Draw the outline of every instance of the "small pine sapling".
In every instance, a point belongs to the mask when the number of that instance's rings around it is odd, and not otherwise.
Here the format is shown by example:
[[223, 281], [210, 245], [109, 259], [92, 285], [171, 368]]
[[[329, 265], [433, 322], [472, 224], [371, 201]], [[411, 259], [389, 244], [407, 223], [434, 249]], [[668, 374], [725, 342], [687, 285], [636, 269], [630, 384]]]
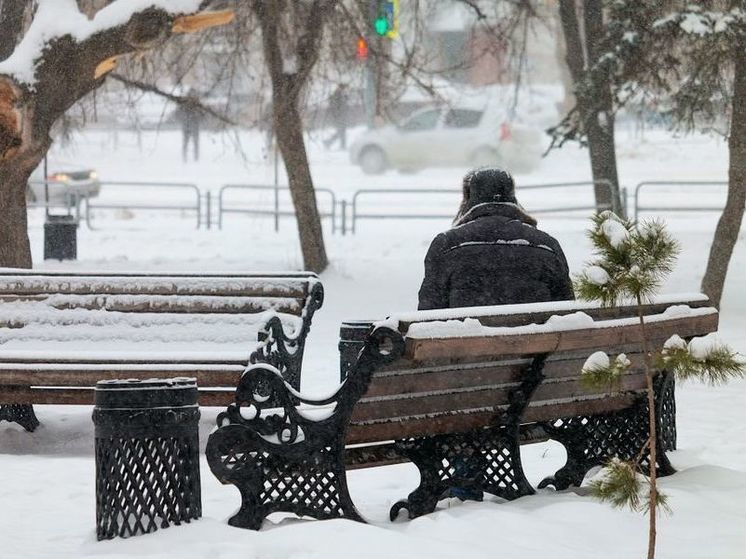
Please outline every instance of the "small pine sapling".
[[[591, 483], [592, 491], [596, 497], [617, 507], [628, 507], [632, 510], [649, 514], [648, 559], [655, 558], [657, 509], [670, 510], [665, 497], [657, 488], [657, 422], [653, 379], [657, 371], [665, 370], [682, 380], [696, 378], [712, 384], [719, 384], [744, 375], [744, 363], [739, 360], [737, 354], [717, 340], [714, 334], [693, 339], [688, 343], [678, 336], [672, 336], [658, 353], [650, 352], [642, 307], [660, 288], [663, 281], [672, 270], [679, 251], [679, 245], [669, 234], [661, 221], [653, 220], [636, 224], [607, 211], [594, 216], [588, 235], [594, 247], [594, 258], [574, 280], [576, 294], [582, 299], [599, 302], [604, 306], [614, 306], [622, 301], [631, 300], [637, 305], [649, 415], [649, 430], [647, 440], [634, 460], [626, 461], [615, 459], [608, 463], [603, 479]], [[597, 352], [589, 357], [582, 369], [581, 381], [586, 387], [614, 389], [632, 364], [623, 353], [612, 360], [603, 352]], [[643, 471], [642, 462], [647, 451], [650, 466], [647, 477]]]

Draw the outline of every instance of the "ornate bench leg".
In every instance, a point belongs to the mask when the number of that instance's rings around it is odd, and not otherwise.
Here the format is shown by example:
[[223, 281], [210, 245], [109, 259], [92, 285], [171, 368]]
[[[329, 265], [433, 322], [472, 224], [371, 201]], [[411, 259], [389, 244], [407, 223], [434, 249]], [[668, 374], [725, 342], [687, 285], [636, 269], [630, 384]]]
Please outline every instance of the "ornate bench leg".
[[458, 435], [445, 435], [399, 442], [399, 450], [417, 466], [420, 472], [420, 484], [407, 498], [396, 503], [390, 510], [390, 517], [393, 521], [402, 509], [407, 509], [409, 518], [414, 518], [434, 511], [439, 500], [446, 497], [451, 489], [463, 489], [473, 500], [481, 500], [484, 491], [509, 500], [535, 493], [526, 479], [522, 469], [516, 429], [511, 427], [499, 427]]
[[36, 416], [32, 405], [28, 404], [7, 404], [5, 405], [0, 405], [0, 421], [5, 420], [11, 422], [16, 422], [26, 430], [32, 433], [40, 423]]
[[[590, 469], [596, 466], [602, 465], [612, 458], [618, 458], [622, 460], [635, 460], [646, 442], [648, 435], [648, 412], [646, 399], [641, 398], [637, 403], [629, 408], [616, 412], [591, 416], [580, 416], [560, 419], [546, 425], [545, 428], [551, 437], [565, 446], [567, 453], [567, 461], [564, 467], [557, 471], [554, 476], [548, 477], [541, 481], [539, 489], [552, 485], [558, 490], [563, 490], [571, 486], [579, 486]], [[662, 477], [676, 472], [665, 454], [660, 429], [658, 433], [657, 449], [658, 475]], [[643, 472], [649, 468], [649, 453], [645, 452], [641, 461]]]
[[495, 435], [488, 438], [482, 444], [487, 458], [485, 466], [485, 481], [484, 490], [499, 497], [509, 500], [536, 493], [526, 478], [522, 468], [520, 453], [520, 445], [518, 441], [518, 431], [517, 427], [510, 426], [495, 431]]
[[236, 485], [241, 493], [241, 508], [228, 522], [233, 526], [259, 530], [264, 519], [273, 512], [288, 512], [320, 519], [346, 518], [363, 522], [349, 495], [341, 450], [335, 445], [314, 450], [302, 445], [268, 448], [261, 438], [239, 426], [230, 426], [210, 435], [206, 452], [211, 469], [221, 482]]

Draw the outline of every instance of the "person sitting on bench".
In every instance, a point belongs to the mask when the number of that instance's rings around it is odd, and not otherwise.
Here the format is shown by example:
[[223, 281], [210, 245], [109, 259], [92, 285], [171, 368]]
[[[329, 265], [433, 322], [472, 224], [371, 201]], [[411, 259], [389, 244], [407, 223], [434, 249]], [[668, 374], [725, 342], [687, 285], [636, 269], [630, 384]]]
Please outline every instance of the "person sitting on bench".
[[[419, 293], [418, 310], [525, 303], [575, 299], [567, 262], [559, 244], [552, 236], [536, 228], [537, 222], [516, 202], [514, 181], [510, 173], [498, 168], [481, 168], [468, 173], [463, 180], [463, 198], [452, 228], [436, 236], [430, 246], [425, 259], [425, 274]], [[462, 500], [482, 500], [482, 492], [468, 487], [452, 489], [445, 497], [457, 497]], [[468, 471], [460, 471], [463, 477], [472, 477]], [[468, 466], [464, 463], [455, 465], [465, 470]]]

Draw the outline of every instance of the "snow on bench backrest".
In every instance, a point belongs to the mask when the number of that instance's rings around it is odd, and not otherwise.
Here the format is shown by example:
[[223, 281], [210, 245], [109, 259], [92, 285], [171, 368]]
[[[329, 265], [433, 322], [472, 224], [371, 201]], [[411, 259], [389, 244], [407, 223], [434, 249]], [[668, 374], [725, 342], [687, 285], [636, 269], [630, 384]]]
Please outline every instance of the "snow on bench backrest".
[[196, 354], [230, 353], [244, 359], [257, 347], [257, 335], [272, 315], [279, 316], [287, 334], [298, 332], [312, 287], [318, 280], [314, 274], [290, 274], [286, 277], [275, 274], [212, 274], [193, 276], [174, 274], [128, 274], [124, 276], [103, 274], [72, 274], [12, 271], [0, 273], [0, 356], [3, 360], [40, 351], [63, 354], [67, 352], [105, 354], [169, 352], [186, 356]]
[[[639, 341], [637, 307], [629, 304], [608, 309], [575, 300], [543, 303], [421, 311], [398, 314], [374, 324], [397, 329], [404, 334], [407, 345], [406, 356], [411, 359], [468, 357], [500, 353], [509, 354], [547, 352], [592, 346], [600, 340], [607, 340], [611, 345], [616, 340]], [[710, 305], [706, 296], [699, 294], [673, 294], [658, 297], [645, 306], [643, 313], [650, 324], [650, 333], [655, 337], [665, 332], [677, 333], [684, 337], [717, 330], [718, 311]]]

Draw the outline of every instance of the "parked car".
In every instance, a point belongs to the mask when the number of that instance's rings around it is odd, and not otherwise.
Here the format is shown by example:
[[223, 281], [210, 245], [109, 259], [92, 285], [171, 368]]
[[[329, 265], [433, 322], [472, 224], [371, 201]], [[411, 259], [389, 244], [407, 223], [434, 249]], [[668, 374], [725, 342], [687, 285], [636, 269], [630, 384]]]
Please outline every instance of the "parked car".
[[[54, 172], [48, 175], [46, 181], [48, 188], [50, 203], [65, 203], [76, 195], [80, 197], [93, 197], [99, 194], [101, 186], [97, 172], [91, 169], [70, 169], [72, 170]], [[27, 197], [30, 201], [43, 203], [45, 199], [45, 181], [41, 167], [32, 174], [27, 187]]]
[[365, 132], [351, 144], [350, 153], [352, 163], [360, 166], [365, 174], [379, 174], [390, 168], [409, 171], [432, 166], [469, 166], [502, 165], [515, 172], [527, 172], [538, 164], [542, 150], [540, 129], [515, 122], [509, 122], [500, 109], [459, 107], [441, 107], [420, 110], [397, 125], [390, 125]]

